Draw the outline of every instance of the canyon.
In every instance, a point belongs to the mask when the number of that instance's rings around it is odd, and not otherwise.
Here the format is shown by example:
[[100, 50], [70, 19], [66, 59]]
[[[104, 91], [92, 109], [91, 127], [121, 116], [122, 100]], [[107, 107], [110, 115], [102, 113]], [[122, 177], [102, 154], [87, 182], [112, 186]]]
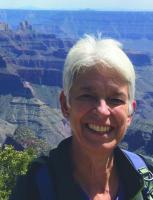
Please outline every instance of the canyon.
[[[122, 42], [125, 51], [135, 66], [137, 76], [136, 85], [136, 92], [137, 106], [132, 125], [128, 131], [121, 145], [125, 148], [148, 155], [153, 155], [153, 149], [152, 145], [153, 139], [153, 119], [152, 121], [153, 111], [153, 55], [152, 51], [153, 45], [151, 34], [152, 20], [147, 21], [148, 13], [144, 18], [144, 13], [140, 18], [139, 13], [128, 15], [128, 13], [103, 13], [87, 11], [78, 14], [77, 12], [61, 12], [59, 16], [59, 12], [42, 13], [35, 11], [31, 11], [16, 12], [3, 10], [7, 17], [4, 21], [0, 23], [0, 115], [0, 141], [1, 145], [8, 144], [11, 139], [15, 140], [14, 133], [19, 128], [26, 127], [30, 128], [36, 137], [46, 142], [50, 148], [55, 147], [63, 138], [67, 137], [71, 134], [68, 123], [61, 114], [59, 100], [59, 95], [62, 88], [62, 78], [64, 61], [68, 51], [79, 37], [85, 32], [89, 33], [94, 30], [102, 29], [104, 35], [114, 37]], [[26, 20], [23, 20], [22, 13], [26, 14]], [[14, 14], [10, 22], [10, 12]], [[48, 26], [43, 20], [49, 20]], [[124, 18], [119, 22], [120, 15]], [[39, 22], [36, 20], [39, 13]], [[112, 19], [111, 24], [107, 19]], [[29, 17], [32, 13], [33, 15], [32, 19]], [[98, 20], [102, 20], [101, 26]], [[84, 20], [80, 17], [84, 15]], [[130, 19], [135, 16], [133, 21]], [[86, 19], [89, 23], [85, 23]], [[145, 29], [148, 25], [149, 29]], [[90, 17], [91, 13], [93, 17]], [[127, 29], [124, 27], [130, 27]], [[143, 26], [143, 32], [141, 29]]]

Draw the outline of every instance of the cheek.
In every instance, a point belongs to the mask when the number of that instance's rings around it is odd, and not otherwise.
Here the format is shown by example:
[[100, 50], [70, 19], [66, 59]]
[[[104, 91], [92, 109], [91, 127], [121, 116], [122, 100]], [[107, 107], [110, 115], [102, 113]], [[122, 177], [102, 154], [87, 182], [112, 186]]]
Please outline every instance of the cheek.
[[69, 119], [68, 117], [70, 124], [70, 125], [72, 129], [72, 130], [78, 126], [80, 124], [81, 120], [83, 113], [82, 115], [82, 110], [76, 107], [75, 109], [74, 106], [72, 110], [71, 108], [69, 111]]
[[71, 108], [69, 110], [69, 117], [68, 117], [70, 124], [70, 126], [73, 132], [80, 132], [82, 127], [83, 124], [84, 126], [84, 122], [88, 115], [89, 108], [87, 107], [89, 106], [84, 106], [80, 104], [81, 105], [71, 105]]
[[[91, 105], [88, 105], [88, 103], [85, 104], [77, 102], [77, 103], [72, 104], [69, 112], [73, 115], [73, 118], [75, 115], [76, 118], [80, 118], [86, 115], [89, 111], [90, 109], [91, 111]], [[71, 109], [72, 108], [74, 109]]]
[[114, 108], [113, 115], [114, 115], [118, 125], [123, 126], [127, 125], [126, 126], [129, 124], [129, 120], [128, 107], [127, 106], [125, 107], [119, 107], [115, 109]]

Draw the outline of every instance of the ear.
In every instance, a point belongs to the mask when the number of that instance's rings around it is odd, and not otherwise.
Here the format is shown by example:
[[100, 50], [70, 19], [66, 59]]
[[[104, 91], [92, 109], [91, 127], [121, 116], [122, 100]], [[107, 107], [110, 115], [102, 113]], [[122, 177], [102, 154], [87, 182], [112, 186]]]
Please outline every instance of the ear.
[[63, 114], [64, 117], [67, 118], [68, 118], [69, 114], [67, 102], [66, 97], [64, 93], [64, 91], [62, 91], [60, 95], [60, 100], [61, 110]]
[[132, 115], [131, 113], [128, 117], [128, 123], [127, 121], [129, 127], [129, 125], [130, 125], [133, 118], [133, 115], [136, 109], [136, 102], [137, 101], [133, 100], [132, 105], [133, 110]]
[[135, 112], [137, 104], [136, 105], [136, 101], [135, 99], [132, 103], [133, 110], [133, 114]]

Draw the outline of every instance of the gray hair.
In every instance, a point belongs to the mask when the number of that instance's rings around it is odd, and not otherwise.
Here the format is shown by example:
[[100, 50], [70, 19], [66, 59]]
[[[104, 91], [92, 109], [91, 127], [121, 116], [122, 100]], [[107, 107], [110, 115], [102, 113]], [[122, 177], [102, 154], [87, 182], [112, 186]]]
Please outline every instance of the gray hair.
[[68, 104], [69, 102], [69, 93], [71, 88], [73, 84], [74, 79], [77, 73], [80, 73], [82, 69], [83, 71], [89, 68], [94, 67], [98, 64], [102, 64], [100, 65], [103, 66], [114, 69], [121, 74], [121, 75], [126, 82], [127, 80], [129, 91], [128, 89], [129, 95], [129, 113], [133, 113], [132, 102], [135, 97], [135, 71], [133, 65], [126, 54], [123, 52], [121, 43], [113, 39], [106, 39], [96, 38], [92, 36], [88, 35], [86, 35], [86, 36], [78, 41], [70, 50], [66, 58], [64, 66], [63, 79], [63, 85], [64, 93], [67, 99]]

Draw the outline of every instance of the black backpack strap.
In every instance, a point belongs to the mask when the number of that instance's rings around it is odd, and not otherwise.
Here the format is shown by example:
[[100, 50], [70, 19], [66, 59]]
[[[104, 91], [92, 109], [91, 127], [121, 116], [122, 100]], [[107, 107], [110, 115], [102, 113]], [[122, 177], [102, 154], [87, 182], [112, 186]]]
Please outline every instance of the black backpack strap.
[[[143, 178], [144, 182], [144, 188], [142, 192], [143, 195], [145, 200], [153, 200], [153, 174], [151, 170], [150, 169], [152, 169], [152, 165], [146, 163], [149, 163], [141, 156], [131, 152], [124, 150], [123, 151], [127, 158], [131, 161], [131, 163], [134, 167], [139, 173]], [[148, 167], [149, 165], [149, 168]]]
[[140, 154], [138, 154], [144, 161], [150, 171], [153, 173], [153, 159], [147, 156]]
[[54, 184], [52, 176], [51, 177], [49, 173], [48, 169], [49, 170], [47, 165], [45, 165], [41, 166], [37, 171], [36, 176], [36, 181], [40, 197], [41, 200], [55, 200], [55, 193]]
[[22, 200], [20, 199], [25, 200], [42, 200], [38, 197], [40, 196], [39, 193], [38, 189], [36, 185], [35, 178], [35, 171], [31, 170], [32, 168], [30, 167], [31, 169], [29, 170], [28, 170], [27, 174], [19, 176], [18, 178], [17, 176], [17, 179], [15, 187], [14, 187], [9, 199], [10, 200]]
[[48, 158], [39, 158], [39, 160], [37, 160], [32, 164], [30, 169], [31, 173], [35, 172], [35, 175], [33, 175], [37, 188], [39, 196], [39, 199], [44, 200], [82, 200], [86, 199], [85, 195], [81, 190], [77, 183], [75, 181], [73, 177], [73, 169], [72, 162], [70, 157], [70, 153], [71, 139], [66, 139], [55, 149], [51, 150], [50, 154]]
[[60, 145], [55, 149], [50, 152], [49, 161], [49, 170], [50, 176], [54, 177], [53, 178], [55, 189], [56, 196], [56, 200], [84, 200], [85, 198], [84, 194], [76, 182], [73, 177], [73, 166], [71, 158], [71, 138], [68, 138], [60, 143]]
[[138, 170], [142, 168], [146, 168], [147, 167], [145, 161], [138, 155], [132, 152], [125, 150], [121, 150], [123, 151], [125, 155], [131, 163], [136, 170]]
[[146, 200], [148, 197], [148, 200], [153, 200], [153, 163], [152, 159], [146, 156], [140, 154], [138, 155], [142, 158], [140, 159], [143, 159], [146, 164], [147, 168], [147, 171], [145, 168], [144, 171], [140, 170], [141, 176], [142, 174], [144, 181], [145, 179], [144, 183], [145, 185], [144, 190], [143, 192], [146, 197]]

